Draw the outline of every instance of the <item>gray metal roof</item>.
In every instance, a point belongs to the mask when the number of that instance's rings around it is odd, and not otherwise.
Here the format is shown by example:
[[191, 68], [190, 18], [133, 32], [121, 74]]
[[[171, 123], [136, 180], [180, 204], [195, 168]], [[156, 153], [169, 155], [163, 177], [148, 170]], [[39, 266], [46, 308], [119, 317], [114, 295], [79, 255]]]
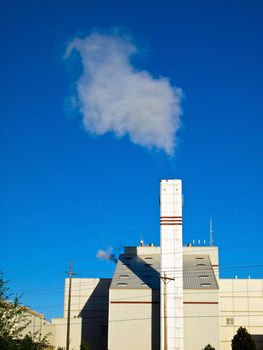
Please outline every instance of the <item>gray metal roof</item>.
[[184, 289], [218, 289], [218, 284], [214, 272], [213, 267], [210, 260], [209, 255], [202, 255], [198, 254], [198, 255], [185, 254], [183, 257], [183, 283]]
[[[160, 254], [137, 255], [129, 254], [120, 254], [110, 288], [134, 289], [143, 288], [160, 289]], [[218, 289], [218, 285], [209, 256], [210, 255], [183, 254], [183, 283], [184, 289]]]
[[118, 261], [112, 281], [110, 288], [127, 288], [131, 289], [146, 288], [159, 289], [160, 287], [159, 270], [160, 272], [160, 255], [145, 255], [141, 256], [135, 255], [129, 255], [121, 254]]

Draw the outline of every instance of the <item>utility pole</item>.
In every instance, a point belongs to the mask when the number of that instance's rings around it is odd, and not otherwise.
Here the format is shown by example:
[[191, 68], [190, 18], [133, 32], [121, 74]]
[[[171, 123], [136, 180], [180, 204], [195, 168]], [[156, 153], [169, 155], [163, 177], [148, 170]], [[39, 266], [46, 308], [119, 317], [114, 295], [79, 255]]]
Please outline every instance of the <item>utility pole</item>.
[[75, 275], [72, 270], [72, 261], [70, 261], [70, 267], [69, 272], [65, 272], [69, 275], [69, 282], [68, 299], [68, 304], [67, 321], [67, 327], [66, 344], [66, 350], [69, 350], [70, 340], [70, 322], [71, 304], [71, 298], [72, 280], [72, 275]]
[[167, 314], [167, 285], [169, 281], [174, 280], [176, 279], [174, 278], [167, 277], [166, 273], [163, 274], [165, 275], [160, 277], [161, 279], [164, 283], [164, 296], [163, 294], [164, 300], [163, 298], [164, 302], [164, 350], [168, 350], [168, 330], [167, 323], [168, 319]]

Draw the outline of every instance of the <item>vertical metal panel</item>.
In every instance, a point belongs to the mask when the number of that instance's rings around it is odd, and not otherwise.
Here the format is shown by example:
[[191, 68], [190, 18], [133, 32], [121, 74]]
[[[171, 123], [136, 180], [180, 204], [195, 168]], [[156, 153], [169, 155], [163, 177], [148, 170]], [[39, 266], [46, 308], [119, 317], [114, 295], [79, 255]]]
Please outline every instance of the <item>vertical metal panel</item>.
[[[231, 350], [231, 341], [237, 330], [240, 326], [245, 327], [252, 336], [255, 336], [255, 340], [259, 339], [260, 341], [256, 343], [258, 349], [262, 350], [263, 348], [262, 340], [263, 328], [263, 280], [245, 279], [222, 279], [219, 281], [220, 289], [220, 336], [221, 350]], [[231, 318], [232, 322], [227, 321]]]
[[[135, 350], [133, 349], [147, 350], [158, 349], [153, 346], [153, 330], [152, 326], [153, 308], [156, 304], [152, 304], [152, 290], [148, 288], [149, 289], [110, 289], [109, 316], [109, 330], [108, 349], [113, 350]], [[154, 331], [158, 332], [158, 328]]]
[[185, 350], [198, 350], [202, 349], [209, 344], [219, 350], [219, 308], [218, 297], [219, 291], [216, 289], [205, 290], [199, 289], [189, 289], [184, 291], [184, 314]]

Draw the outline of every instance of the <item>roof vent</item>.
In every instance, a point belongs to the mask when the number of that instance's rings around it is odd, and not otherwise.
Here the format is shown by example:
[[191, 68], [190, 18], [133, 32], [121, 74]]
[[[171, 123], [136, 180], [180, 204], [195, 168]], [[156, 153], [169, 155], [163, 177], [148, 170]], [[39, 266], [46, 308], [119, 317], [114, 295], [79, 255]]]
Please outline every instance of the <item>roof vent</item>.
[[126, 283], [120, 282], [122, 283], [117, 283], [117, 286], [122, 287], [128, 286], [127, 285], [127, 283]]
[[203, 287], [207, 287], [211, 286], [211, 283], [201, 283], [202, 288]]

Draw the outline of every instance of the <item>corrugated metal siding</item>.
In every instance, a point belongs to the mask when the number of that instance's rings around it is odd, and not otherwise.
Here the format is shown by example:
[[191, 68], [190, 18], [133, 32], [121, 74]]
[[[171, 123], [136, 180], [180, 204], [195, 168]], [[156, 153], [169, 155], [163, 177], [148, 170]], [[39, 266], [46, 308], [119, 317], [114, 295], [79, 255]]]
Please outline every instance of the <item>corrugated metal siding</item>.
[[[160, 254], [144, 255], [138, 256], [134, 254], [127, 254], [120, 256], [110, 288], [109, 321], [109, 341], [108, 346], [110, 350], [132, 350], [136, 349], [151, 350], [155, 349], [159, 350], [160, 314], [159, 294], [160, 282]], [[208, 254], [184, 254], [184, 302], [185, 350], [199, 350], [205, 347], [209, 343], [219, 350], [219, 316], [218, 293], [218, 286], [211, 262]], [[209, 286], [202, 286], [201, 283], [209, 283]], [[151, 262], [151, 266], [145, 266], [149, 261]], [[146, 275], [151, 276], [147, 281]], [[205, 275], [208, 277], [199, 277]], [[144, 287], [141, 283], [145, 283]]]
[[[139, 256], [135, 255], [126, 255], [122, 254], [119, 258], [111, 284], [110, 288], [145, 288], [160, 289], [160, 254], [151, 254]], [[184, 289], [218, 289], [217, 280], [215, 276], [213, 267], [210, 260], [209, 255], [201, 254], [184, 254], [183, 259], [183, 281]]]
[[219, 309], [218, 290], [214, 290], [210, 289], [205, 291], [197, 289], [189, 289], [184, 292], [184, 311], [185, 333], [185, 350], [201, 350], [209, 343], [218, 350], [219, 348]]
[[156, 301], [159, 296], [151, 294], [155, 292], [150, 289], [145, 290], [141, 289], [128, 289], [124, 290], [115, 288], [110, 290], [109, 328], [108, 348], [111, 350], [132, 350], [136, 349], [147, 350], [159, 350], [159, 322], [160, 318], [159, 309], [159, 302], [153, 304], [152, 301]]
[[209, 255], [200, 254], [196, 255], [183, 255], [183, 273], [184, 289], [218, 289], [218, 284], [214, 272], [213, 267], [210, 260]]
[[122, 254], [119, 258], [115, 271], [111, 284], [111, 288], [134, 288], [136, 289], [145, 288], [160, 289], [160, 280], [159, 276], [160, 264], [160, 255], [146, 255], [142, 256], [132, 255], [126, 255]]

